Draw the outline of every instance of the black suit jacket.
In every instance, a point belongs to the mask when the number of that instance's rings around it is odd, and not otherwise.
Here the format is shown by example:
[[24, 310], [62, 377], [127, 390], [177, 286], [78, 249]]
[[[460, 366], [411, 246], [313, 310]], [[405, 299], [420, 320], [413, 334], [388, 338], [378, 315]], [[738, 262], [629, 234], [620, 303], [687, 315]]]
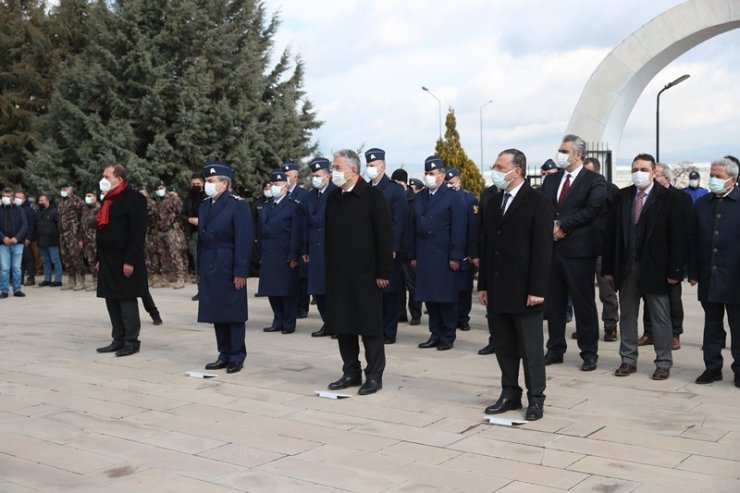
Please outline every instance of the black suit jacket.
[[[669, 285], [666, 278], [682, 280], [686, 259], [687, 229], [682, 201], [679, 195], [655, 182], [645, 204], [636, 228], [642, 240], [636, 247], [635, 257], [640, 260], [638, 287], [644, 294], [667, 294]], [[614, 275], [616, 289], [620, 289], [631, 267], [628, 263], [628, 251], [632, 208], [637, 188], [633, 185], [620, 190], [610, 213], [606, 231], [602, 262], [602, 275]]]
[[499, 214], [504, 192], [499, 192], [489, 201], [482, 230], [481, 254], [478, 291], [488, 291], [489, 306], [493, 311], [501, 313], [521, 313], [543, 309], [544, 305], [526, 307], [527, 295], [544, 297], [548, 287], [548, 281], [553, 247], [552, 236], [553, 215], [552, 208], [545, 197], [533, 189], [525, 182], [513, 200], [504, 216]]
[[555, 246], [563, 257], [597, 257], [601, 252], [601, 225], [599, 220], [606, 206], [606, 182], [603, 176], [582, 168], [571, 184], [569, 192], [563, 204], [558, 207], [557, 192], [565, 170], [560, 170], [556, 173], [546, 176], [542, 185], [538, 190], [548, 198], [555, 213], [555, 219], [559, 221], [562, 230], [566, 233], [566, 237], [556, 242]]

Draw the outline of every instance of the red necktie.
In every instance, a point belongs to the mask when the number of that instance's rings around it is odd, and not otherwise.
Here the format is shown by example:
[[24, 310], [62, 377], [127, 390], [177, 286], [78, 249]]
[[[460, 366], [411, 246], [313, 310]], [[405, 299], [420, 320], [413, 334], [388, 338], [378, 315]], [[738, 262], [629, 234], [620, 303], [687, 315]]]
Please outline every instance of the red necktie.
[[635, 200], [633, 208], [632, 221], [634, 225], [638, 223], [644, 206], [644, 202], [645, 192], [638, 189]]
[[566, 179], [561, 189], [561, 191], [558, 200], [558, 206], [561, 206], [565, 200], [568, 194], [570, 187], [570, 182], [571, 176], [568, 172], [568, 174], [566, 174]]

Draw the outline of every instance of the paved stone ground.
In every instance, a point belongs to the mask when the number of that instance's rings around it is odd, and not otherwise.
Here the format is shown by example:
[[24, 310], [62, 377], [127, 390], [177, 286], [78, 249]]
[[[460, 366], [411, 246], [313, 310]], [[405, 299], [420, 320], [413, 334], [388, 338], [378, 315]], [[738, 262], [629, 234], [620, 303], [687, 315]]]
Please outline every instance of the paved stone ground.
[[[185, 377], [185, 370], [199, 370], [216, 355], [211, 326], [195, 324], [194, 285], [182, 290], [152, 290], [166, 324], [155, 328], [147, 318], [142, 327], [142, 353], [124, 358], [98, 354], [94, 349], [109, 342], [109, 324], [103, 302], [90, 293], [27, 288], [28, 297], [0, 300], [0, 492], [73, 492], [294, 492], [298, 491], [407, 492], [446, 491], [522, 493], [527, 492], [739, 492], [740, 480], [740, 389], [735, 388], [728, 368], [723, 381], [704, 387], [692, 383], [703, 368], [700, 349], [701, 311], [692, 288], [685, 288], [686, 332], [669, 381], [651, 381], [653, 351], [643, 350], [637, 374], [621, 379], [611, 374], [618, 365], [618, 343], [601, 343], [599, 369], [591, 374], [578, 371], [579, 360], [573, 344], [564, 364], [549, 368], [545, 419], [513, 429], [483, 424], [483, 409], [499, 395], [499, 374], [494, 356], [480, 356], [475, 353], [487, 341], [482, 307], [475, 305], [471, 332], [460, 333], [453, 351], [418, 350], [415, 345], [427, 337], [427, 327], [401, 325], [398, 343], [388, 347], [384, 389], [376, 395], [333, 401], [312, 396], [340, 374], [341, 364], [334, 340], [308, 336], [320, 326], [315, 307], [293, 336], [261, 332], [271, 319], [267, 300], [250, 297], [247, 363], [242, 373], [205, 380]], [[249, 279], [250, 294], [255, 290], [255, 279]], [[520, 411], [506, 415], [520, 419]]]

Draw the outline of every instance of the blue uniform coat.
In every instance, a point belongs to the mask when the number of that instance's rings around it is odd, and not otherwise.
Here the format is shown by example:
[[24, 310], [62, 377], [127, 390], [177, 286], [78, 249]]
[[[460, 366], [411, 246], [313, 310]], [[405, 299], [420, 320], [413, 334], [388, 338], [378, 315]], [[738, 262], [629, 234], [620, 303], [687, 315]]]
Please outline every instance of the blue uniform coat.
[[306, 201], [307, 218], [306, 239], [303, 252], [309, 255], [308, 272], [308, 293], [312, 295], [324, 295], [326, 291], [325, 278], [326, 263], [325, 258], [325, 218], [327, 199], [336, 186], [330, 181], [326, 189], [320, 194], [318, 189], [311, 192]]
[[458, 277], [458, 287], [460, 291], [468, 292], [473, 290], [473, 281], [474, 267], [470, 260], [477, 255], [478, 229], [478, 201], [472, 193], [466, 190], [457, 192], [461, 194], [465, 203], [467, 220], [467, 227], [465, 251], [465, 256], [466, 260], [461, 263], [460, 274]]
[[289, 264], [290, 260], [299, 261], [303, 243], [304, 217], [302, 205], [290, 196], [285, 196], [277, 205], [274, 199], [266, 203], [260, 212], [260, 223], [258, 245], [260, 253], [261, 265], [258, 296], [298, 296], [300, 283], [298, 267], [292, 269]]
[[428, 188], [417, 194], [414, 203], [414, 220], [411, 226], [411, 234], [409, 258], [417, 261], [416, 296], [417, 301], [445, 303], [457, 303], [459, 295], [458, 283], [459, 273], [449, 269], [449, 260], [461, 261], [466, 257], [465, 252], [467, 233], [467, 220], [465, 204], [461, 194], [444, 186], [440, 186], [432, 197]]
[[404, 286], [403, 282], [402, 259], [402, 246], [405, 232], [408, 212], [407, 198], [402, 186], [389, 179], [385, 174], [382, 179], [373, 187], [382, 192], [390, 210], [393, 226], [393, 251], [397, 253], [394, 262], [393, 273], [391, 277], [389, 286], [383, 290], [386, 293], [399, 293]]
[[[314, 190], [309, 190], [296, 185], [293, 190], [288, 193], [287, 198], [293, 199], [295, 201], [300, 205], [303, 211], [303, 218], [307, 217], [308, 214], [307, 203]], [[302, 258], [299, 258], [299, 277], [302, 279], [306, 279], [309, 274], [309, 266], [304, 262]], [[306, 230], [305, 225], [304, 226], [304, 235]]]
[[246, 287], [237, 291], [233, 283], [234, 277], [247, 277], [254, 234], [251, 212], [247, 201], [236, 196], [230, 192], [224, 192], [215, 202], [208, 198], [199, 207], [198, 242], [199, 303], [198, 314], [198, 322], [211, 323], [230, 323], [245, 322], [248, 318]]

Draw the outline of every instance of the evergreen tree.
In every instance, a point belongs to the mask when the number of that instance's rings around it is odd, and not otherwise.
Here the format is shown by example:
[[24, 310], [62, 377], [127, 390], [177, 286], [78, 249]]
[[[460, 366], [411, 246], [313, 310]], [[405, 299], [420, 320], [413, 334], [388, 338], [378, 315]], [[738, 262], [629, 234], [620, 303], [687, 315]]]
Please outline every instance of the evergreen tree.
[[479, 198], [485, 187], [485, 180], [480, 173], [477, 166], [467, 155], [461, 145], [459, 133], [456, 129], [456, 120], [454, 111], [451, 107], [448, 111], [445, 122], [445, 134], [443, 139], [438, 140], [435, 148], [436, 152], [442, 159], [446, 167], [450, 167], [457, 168], [460, 173], [460, 177], [463, 187]]

